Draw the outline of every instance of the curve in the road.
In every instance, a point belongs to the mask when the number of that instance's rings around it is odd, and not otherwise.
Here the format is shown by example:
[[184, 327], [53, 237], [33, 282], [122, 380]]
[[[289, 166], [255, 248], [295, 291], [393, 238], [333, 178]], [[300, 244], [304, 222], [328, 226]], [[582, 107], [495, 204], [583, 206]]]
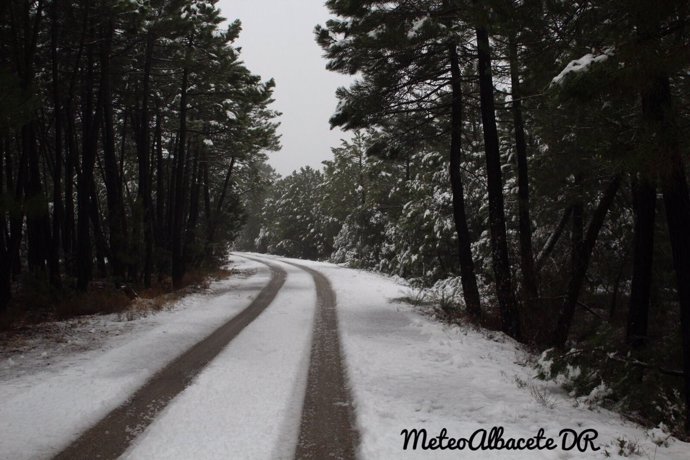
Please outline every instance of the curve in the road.
[[286, 262], [307, 272], [313, 277], [317, 292], [317, 308], [315, 312], [311, 352], [306, 391], [300, 425], [300, 431], [295, 454], [295, 459], [340, 459], [347, 460], [356, 458], [359, 436], [355, 421], [355, 416], [344, 367], [338, 332], [336, 308], [336, 296], [327, 277], [318, 271], [302, 265], [290, 262]]
[[55, 457], [57, 459], [71, 460], [76, 459], [115, 459], [127, 449], [131, 441], [149, 425], [155, 417], [173, 398], [187, 387], [195, 376], [234, 338], [269, 306], [286, 280], [286, 271], [278, 265], [261, 260], [252, 259], [269, 266], [271, 273], [271, 279], [249, 306], [221, 326], [205, 339], [196, 344], [157, 373], [122, 405], [112, 411]]

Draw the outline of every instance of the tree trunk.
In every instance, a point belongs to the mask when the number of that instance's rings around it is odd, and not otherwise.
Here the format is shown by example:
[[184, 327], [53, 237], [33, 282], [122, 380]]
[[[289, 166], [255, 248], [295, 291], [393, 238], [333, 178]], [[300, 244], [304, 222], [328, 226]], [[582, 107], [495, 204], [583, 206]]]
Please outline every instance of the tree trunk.
[[98, 271], [98, 275], [101, 279], [107, 277], [107, 270], [105, 262], [105, 259], [111, 260], [112, 258], [104, 235], [102, 229], [99, 208], [98, 198], [95, 183], [91, 175], [90, 186], [91, 201], [89, 207], [90, 218], [93, 229], [94, 239], [96, 251], [96, 258]]
[[[609, 183], [593, 214], [584, 239], [579, 238], [577, 234], [579, 225], [576, 221], [577, 211], [573, 211], [574, 230], [573, 237], [573, 271], [563, 303], [554, 335], [553, 344], [561, 349], [565, 344], [571, 327], [575, 309], [585, 278], [590, 258], [596, 243], [600, 229], [603, 225], [606, 215], [614, 199], [620, 184], [620, 176], [616, 175]], [[577, 244], [578, 239], [582, 242]]]
[[139, 127], [137, 139], [137, 152], [139, 168], [139, 184], [137, 200], [137, 206], [142, 210], [144, 241], [144, 287], [150, 287], [151, 281], [153, 242], [152, 204], [151, 189], [149, 135], [149, 91], [152, 59], [155, 36], [149, 29], [146, 38], [146, 45], [144, 61], [141, 102], [139, 114]]
[[683, 361], [686, 418], [685, 423], [686, 432], [690, 433], [690, 242], [688, 238], [690, 234], [690, 199], [688, 195], [688, 187], [684, 172], [684, 165], [679, 153], [673, 157], [673, 171], [662, 175], [662, 187], [672, 251], [674, 268], [676, 273], [677, 290], [680, 308]]
[[[184, 218], [186, 214], [186, 205], [185, 176], [185, 165], [186, 161], [185, 152], [187, 140], [187, 125], [186, 121], [187, 111], [187, 96], [189, 72], [188, 63], [185, 62], [183, 72], [181, 86], [179, 136], [177, 154], [175, 160], [174, 202], [172, 216], [173, 220], [172, 231], [172, 278], [173, 288], [177, 289], [181, 287], [185, 269], [183, 247]], [[189, 42], [186, 54], [186, 61], [188, 60], [191, 54], [191, 41]]]
[[643, 120], [652, 127], [650, 143], [658, 152], [657, 164], [662, 165], [659, 174], [672, 252], [673, 264], [676, 273], [677, 289], [680, 310], [685, 399], [685, 424], [686, 432], [690, 433], [690, 238], [690, 198], [683, 159], [681, 155], [679, 131], [672, 101], [669, 77], [662, 75], [657, 75], [651, 79], [642, 93], [642, 104]]
[[461, 163], [461, 150], [463, 114], [463, 109], [461, 77], [456, 43], [449, 43], [448, 48], [451, 71], [451, 78], [450, 83], [452, 94], [451, 125], [451, 139], [449, 165], [450, 180], [453, 198], [453, 215], [458, 241], [459, 260], [465, 305], [468, 313], [478, 318], [482, 315], [480, 301], [471, 249], [471, 240], [467, 223], [464, 196], [464, 191], [460, 167]]
[[156, 118], [156, 122], [154, 134], [156, 145], [155, 149], [156, 163], [156, 225], [156, 235], [154, 239], [156, 242], [156, 246], [160, 248], [165, 238], [161, 229], [164, 224], [165, 218], [165, 198], [166, 194], [165, 185], [166, 174], [163, 161], [162, 133], [161, 120], [161, 115], [160, 110], [157, 110]]
[[90, 233], [91, 207], [91, 184], [96, 155], [98, 135], [103, 104], [97, 103], [95, 114], [93, 112], [93, 89], [94, 85], [93, 72], [93, 44], [88, 44], [87, 63], [85, 80], [83, 84], [82, 119], [83, 130], [82, 139], [82, 162], [77, 184], [77, 288], [82, 291], [86, 290], [92, 278], [92, 268], [93, 260]]
[[542, 250], [539, 254], [536, 261], [536, 270], [540, 271], [556, 245], [561, 236], [572, 213], [574, 207], [570, 206], [565, 209], [559, 222], [551, 235], [548, 239]]
[[63, 143], [63, 125], [62, 98], [60, 90], [60, 75], [58, 59], [58, 47], [59, 25], [58, 15], [61, 4], [60, 0], [54, 0], [51, 11], [51, 42], [52, 86], [55, 123], [54, 127], [55, 139], [55, 165], [53, 177], [53, 218], [51, 246], [55, 256], [51, 256], [51, 262], [56, 265], [49, 270], [54, 274], [53, 284], [61, 286], [59, 274], [59, 256], [62, 245], [62, 229], [64, 225], [64, 210], [62, 194]]
[[39, 166], [39, 161], [35, 135], [35, 122], [31, 121], [21, 129], [22, 148], [28, 160], [28, 178], [26, 186], [26, 202], [27, 206], [26, 213], [28, 265], [29, 271], [36, 274], [46, 274], [46, 261], [48, 257], [49, 237], [49, 222], [47, 204], [42, 188]]
[[211, 213], [210, 190], [209, 176], [208, 159], [207, 154], [203, 163], [203, 168], [204, 200], [204, 210], [205, 216], [207, 223], [211, 223]]
[[69, 98], [66, 101], [66, 127], [65, 176], [65, 211], [63, 231], [63, 246], [65, 261], [65, 271], [74, 275], [75, 270], [74, 261], [74, 253], [76, 245], [75, 238], [75, 212], [73, 194], [74, 196], [74, 182], [75, 160], [77, 153], [74, 129], [74, 115]]
[[183, 252], [186, 264], [194, 260], [192, 247], [194, 243], [197, 232], [197, 228], [199, 212], [200, 164], [198, 159], [199, 155], [199, 143], [197, 140], [196, 145], [195, 153], [193, 157], [192, 176], [190, 196], [189, 207], [189, 214], [187, 222]]
[[215, 233], [227, 192], [229, 188], [230, 181], [235, 164], [236, 158], [233, 156], [227, 171], [219, 196], [216, 201], [216, 211], [210, 219], [209, 229], [208, 231], [206, 247], [206, 252], [207, 256], [210, 255], [213, 241], [215, 237]]
[[529, 194], [529, 185], [526, 140], [525, 142], [524, 122], [522, 113], [521, 92], [519, 73], [518, 51], [517, 40], [513, 33], [509, 40], [509, 58], [511, 78], [512, 110], [515, 134], [518, 181], [518, 207], [519, 231], [523, 300], [528, 305], [536, 301], [538, 296], [538, 289], [532, 244], [532, 234], [530, 217]]
[[[28, 263], [29, 270], [34, 273], [45, 274], [47, 266], [51, 283], [59, 286], [59, 277], [56, 252], [52, 250], [50, 242], [50, 222], [47, 203], [41, 183], [39, 154], [36, 142], [36, 119], [30, 119], [21, 127], [21, 150], [28, 163], [27, 177], [24, 191], [26, 199], [26, 216]], [[34, 65], [40, 29], [43, 18], [43, 1], [34, 2], [9, 3], [9, 27], [12, 37], [13, 55], [22, 95], [28, 101], [33, 95], [33, 88], [35, 76]]]
[[502, 330], [509, 335], [517, 340], [521, 339], [520, 325], [518, 307], [513, 288], [507, 242], [504, 207], [501, 162], [495, 116], [493, 82], [492, 78], [490, 48], [487, 29], [483, 25], [476, 28], [481, 111], [486, 159], [489, 202], [489, 217], [491, 241], [492, 262], [497, 295], [501, 312]]
[[124, 279], [126, 272], [126, 264], [127, 242], [124, 204], [123, 200], [121, 180], [118, 170], [118, 161], [116, 156], [113, 112], [112, 79], [110, 64], [110, 54], [113, 30], [113, 23], [109, 20], [101, 53], [101, 67], [102, 77], [101, 82], [102, 102], [104, 118], [103, 147], [103, 159], [108, 217], [108, 227], [110, 251], [109, 260], [113, 276], [120, 282]]
[[16, 179], [13, 185], [8, 179], [8, 192], [14, 184], [14, 209], [10, 211], [10, 237], [8, 247], [8, 252], [9, 258], [8, 265], [14, 275], [18, 275], [21, 270], [21, 263], [20, 250], [23, 231], [24, 193], [27, 171], [28, 168], [26, 155], [20, 152], [18, 162]]
[[642, 174], [640, 178], [633, 178], [632, 185], [634, 220], [633, 251], [633, 271], [631, 285], [627, 331], [626, 337], [629, 345], [634, 348], [639, 348], [645, 345], [647, 338], [648, 316], [651, 292], [654, 239], [655, 210], [656, 200], [656, 185]]
[[[6, 309], [11, 299], [11, 271], [9, 251], [9, 239], [7, 231], [5, 212], [5, 208], [0, 208], [0, 314]], [[5, 196], [4, 174], [3, 161], [9, 153], [7, 151], [9, 147], [0, 136], [0, 196]], [[9, 196], [9, 188], [6, 195]]]

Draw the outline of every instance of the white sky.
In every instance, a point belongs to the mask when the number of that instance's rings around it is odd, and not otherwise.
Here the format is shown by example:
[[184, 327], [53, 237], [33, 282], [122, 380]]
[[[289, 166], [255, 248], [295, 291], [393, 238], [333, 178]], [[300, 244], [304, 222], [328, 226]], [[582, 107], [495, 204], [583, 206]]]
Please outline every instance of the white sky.
[[347, 85], [351, 78], [327, 71], [321, 48], [315, 43], [313, 29], [318, 24], [324, 24], [330, 15], [322, 0], [220, 0], [217, 5], [228, 20], [241, 19], [242, 31], [237, 43], [242, 49], [241, 57], [250, 71], [261, 76], [265, 80], [273, 77], [276, 81], [274, 109], [282, 112], [280, 128], [282, 151], [269, 154], [269, 163], [283, 176], [304, 165], [320, 168], [322, 161], [332, 157], [330, 148], [340, 145], [340, 139], [351, 137], [337, 129], [330, 130], [328, 120], [335, 110], [336, 104], [335, 91], [337, 87]]

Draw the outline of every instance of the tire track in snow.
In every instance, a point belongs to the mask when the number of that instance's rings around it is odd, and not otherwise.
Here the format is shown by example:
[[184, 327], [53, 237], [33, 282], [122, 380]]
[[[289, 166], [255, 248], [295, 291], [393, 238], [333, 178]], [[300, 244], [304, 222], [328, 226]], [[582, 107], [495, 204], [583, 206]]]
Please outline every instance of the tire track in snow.
[[355, 459], [360, 438], [356, 426], [356, 420], [343, 363], [342, 353], [338, 333], [336, 306], [336, 296], [327, 277], [314, 269], [282, 260], [307, 272], [314, 278], [317, 294], [317, 307], [315, 312], [311, 352], [306, 391], [300, 425], [300, 431], [295, 455], [295, 459]]
[[172, 399], [186, 388], [200, 371], [224, 349], [226, 345], [269, 306], [285, 282], [287, 275], [286, 271], [278, 265], [256, 259], [250, 259], [267, 265], [271, 271], [271, 279], [250, 305], [198, 343], [160, 370], [122, 405], [112, 411], [91, 428], [85, 432], [54, 458], [59, 460], [88, 459], [115, 459], [125, 452], [132, 440], [148, 426], [156, 416]]

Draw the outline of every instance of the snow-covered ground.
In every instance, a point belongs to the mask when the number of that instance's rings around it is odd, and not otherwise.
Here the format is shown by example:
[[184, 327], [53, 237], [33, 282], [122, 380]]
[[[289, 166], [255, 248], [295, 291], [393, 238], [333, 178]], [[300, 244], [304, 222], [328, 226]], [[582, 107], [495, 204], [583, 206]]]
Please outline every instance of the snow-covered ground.
[[275, 262], [283, 267], [288, 274], [285, 284], [271, 305], [230, 343], [197, 378], [194, 383], [175, 399], [137, 440], [133, 446], [123, 457], [131, 460], [148, 459], [241, 459], [256, 460], [289, 459], [293, 457], [299, 430], [302, 403], [306, 386], [313, 317], [316, 299], [314, 283], [310, 275], [290, 265]]
[[35, 340], [17, 350], [3, 351], [0, 363], [0, 459], [12, 460], [50, 458], [79, 434], [121, 403], [159, 369], [246, 307], [268, 281], [270, 275], [266, 265], [234, 257], [233, 267], [241, 271], [240, 276], [213, 283], [206, 292], [181, 299], [169, 309], [130, 321], [120, 315], [93, 316], [56, 324], [56, 328], [65, 331], [55, 340]]
[[[411, 295], [411, 290], [388, 277], [329, 264], [299, 261], [319, 270], [329, 277], [337, 296], [339, 326], [361, 434], [361, 458], [366, 459], [430, 459], [435, 458], [500, 459], [554, 459], [618, 457], [619, 447], [636, 450], [640, 453], [631, 457], [654, 459], [690, 459], [690, 445], [672, 438], [667, 440], [668, 448], [654, 444], [666, 438], [659, 430], [646, 430], [609, 411], [579, 406], [556, 385], [533, 379], [535, 373], [526, 363], [528, 355], [511, 339], [502, 334], [477, 331], [469, 327], [447, 326], [431, 319], [410, 305], [396, 300]], [[534, 437], [542, 427], [545, 435], [558, 442], [555, 450], [529, 451], [410, 450], [403, 451], [402, 429], [426, 429], [430, 437], [436, 437], [445, 427], [449, 437], [467, 438], [480, 429], [490, 430], [494, 426], [504, 428], [504, 439]], [[559, 431], [568, 428], [575, 430], [595, 429], [599, 434], [594, 443], [601, 450], [581, 453], [576, 450], [565, 451], [560, 448]]]
[[[400, 299], [411, 295], [410, 289], [388, 277], [323, 263], [296, 261], [322, 271], [330, 280], [337, 296], [340, 333], [361, 436], [361, 459], [399, 459], [459, 458], [476, 459], [553, 459], [618, 457], [619, 446], [640, 452], [632, 457], [655, 459], [687, 459], [690, 445], [670, 438], [662, 447], [654, 443], [661, 435], [625, 421], [616, 414], [579, 405], [555, 385], [533, 379], [527, 353], [505, 335], [441, 324]], [[67, 347], [56, 353], [39, 341], [22, 354], [0, 354], [0, 459], [47, 458], [122, 401], [158, 369], [249, 304], [270, 277], [266, 267], [233, 255], [236, 268], [257, 272], [250, 276], [215, 283], [207, 293], [182, 299], [174, 309], [132, 321], [121, 321], [116, 316], [94, 317], [82, 322], [70, 337], [90, 350]], [[250, 255], [274, 260], [288, 272], [287, 281], [272, 304], [231, 342], [135, 441], [123, 457], [130, 459], [291, 459], [296, 444], [308, 365], [315, 297], [314, 283], [308, 274], [273, 257]], [[537, 451], [403, 450], [402, 430], [426, 429], [431, 439], [445, 428], [449, 437], [466, 438], [477, 430], [504, 427], [503, 438], [531, 438], [543, 428], [545, 437], [558, 440], [558, 449]], [[559, 430], [597, 430], [596, 451], [560, 450]]]

